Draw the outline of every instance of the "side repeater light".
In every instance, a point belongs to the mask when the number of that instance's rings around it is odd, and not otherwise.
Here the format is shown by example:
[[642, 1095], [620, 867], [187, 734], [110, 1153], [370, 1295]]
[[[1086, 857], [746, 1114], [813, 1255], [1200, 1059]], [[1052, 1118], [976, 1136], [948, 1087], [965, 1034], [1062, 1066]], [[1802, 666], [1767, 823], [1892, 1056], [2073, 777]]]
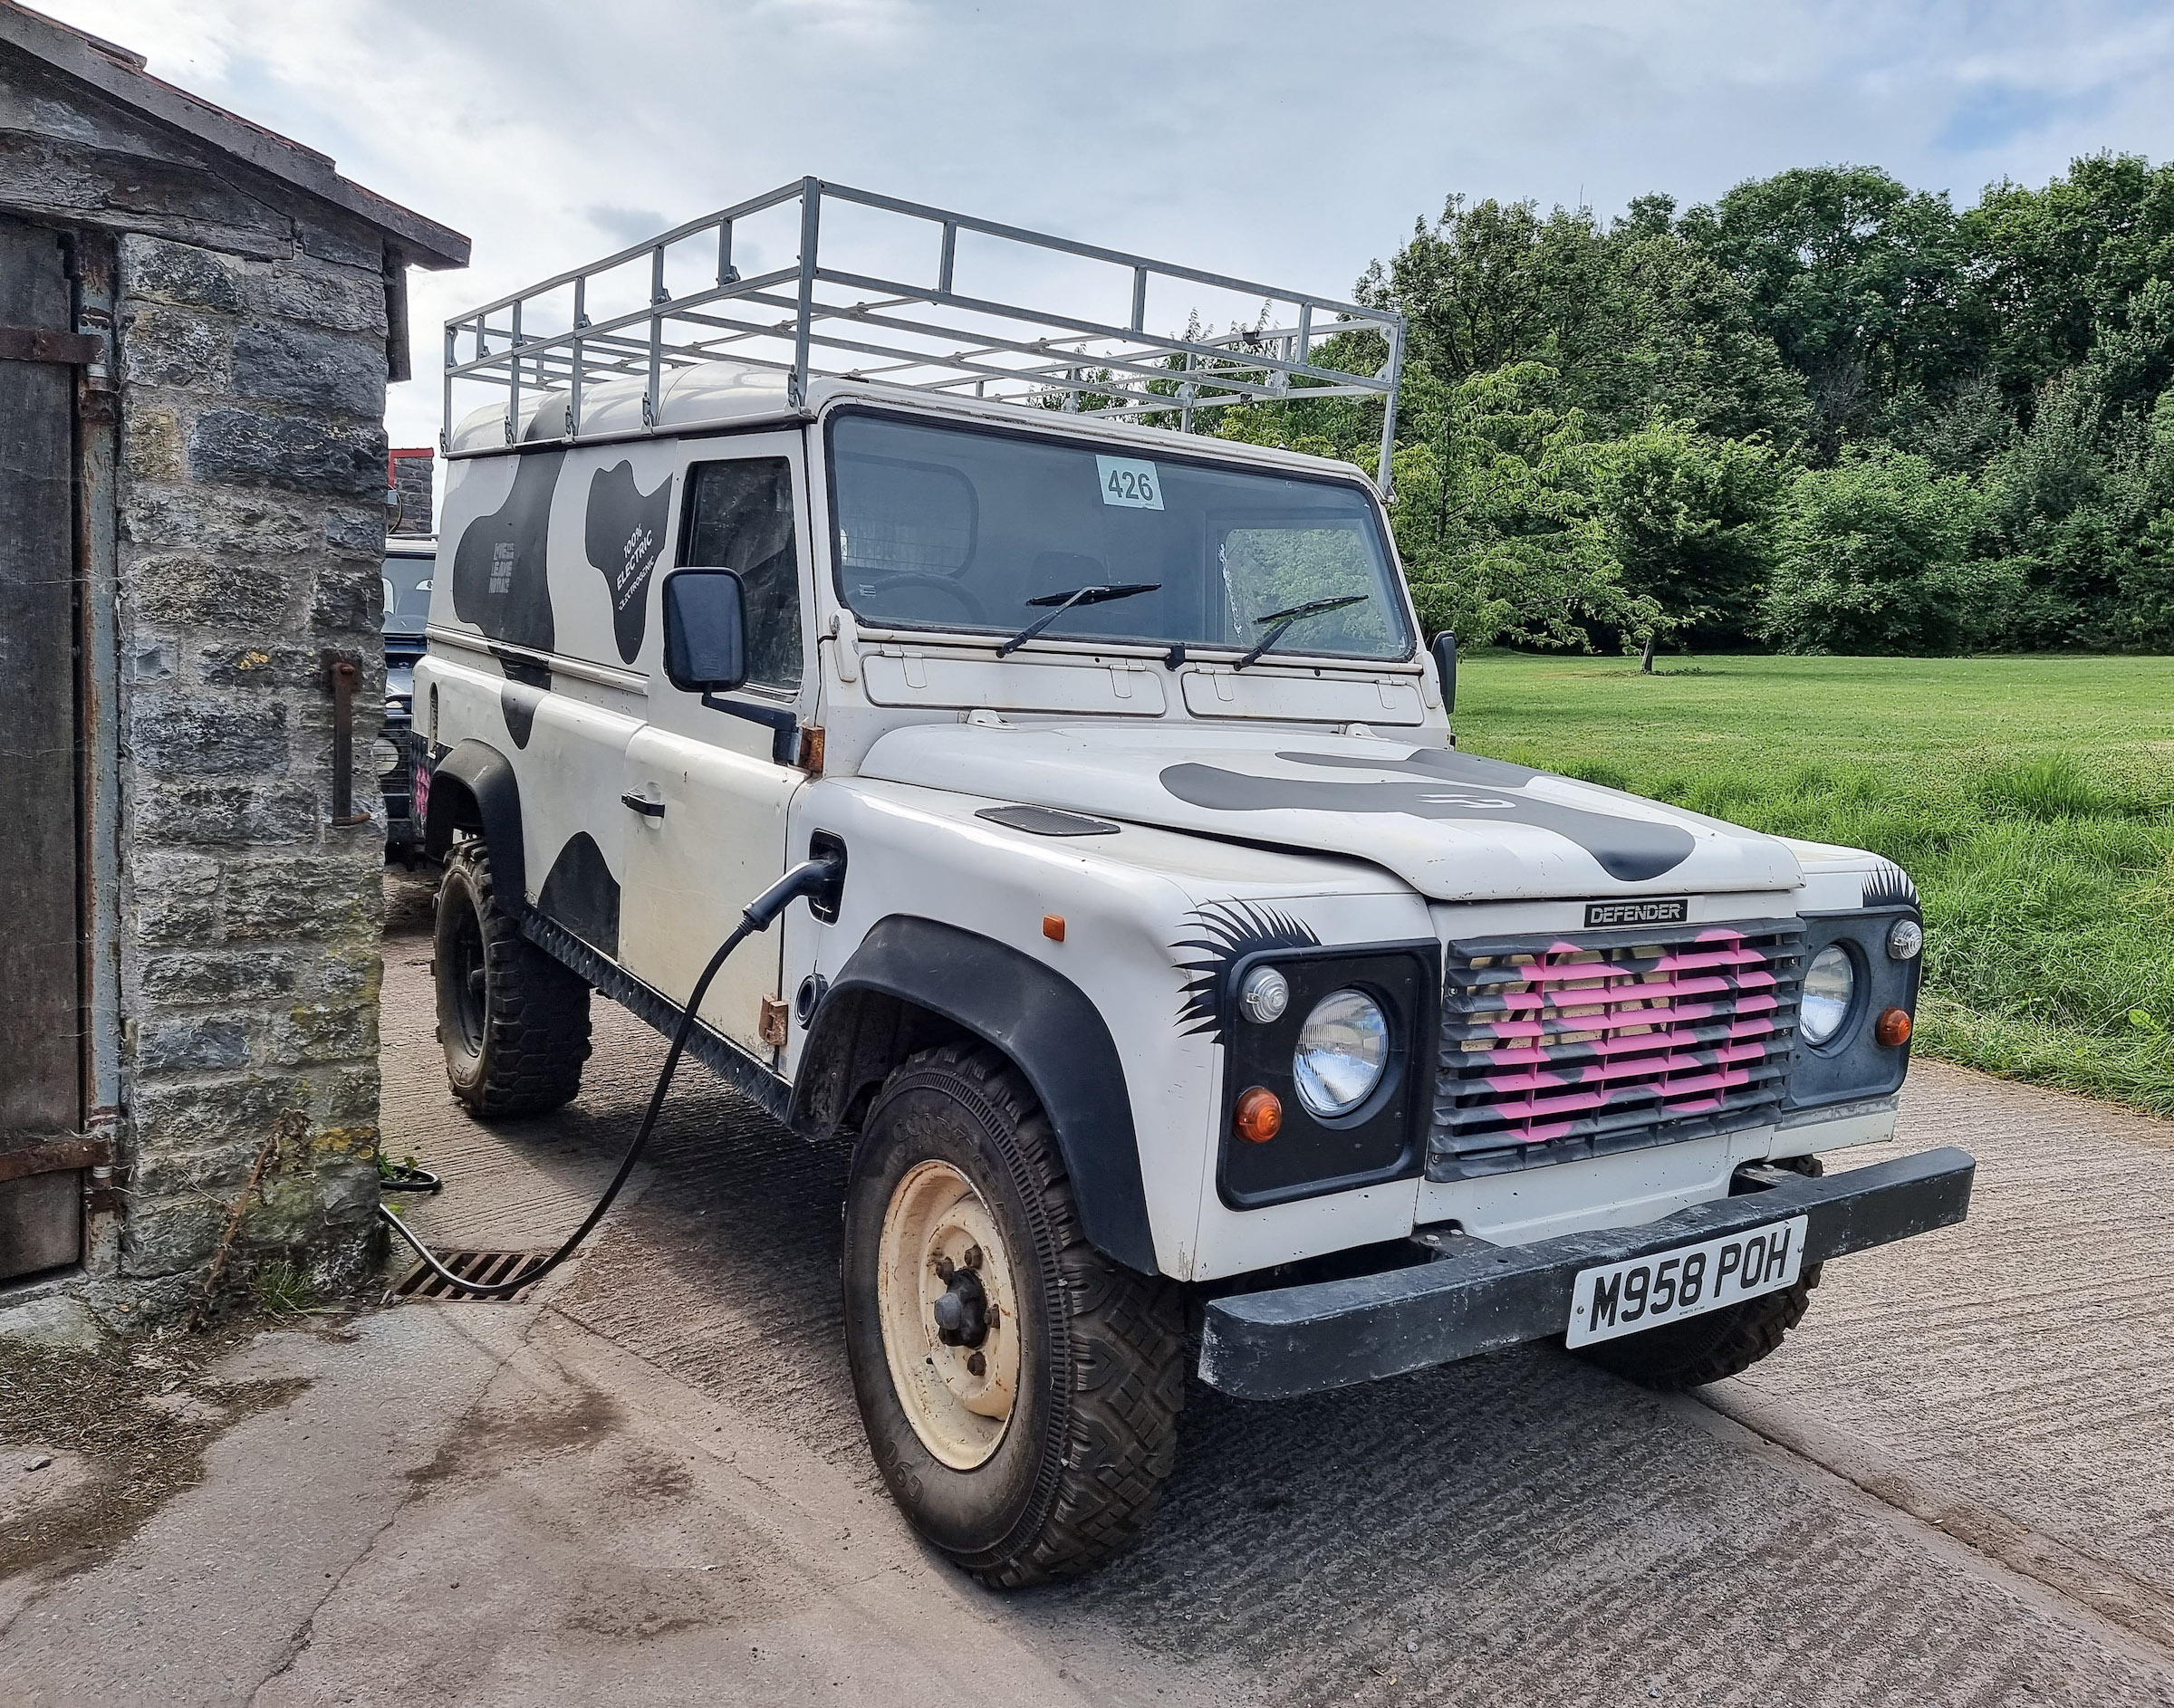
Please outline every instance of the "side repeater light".
[[1236, 1099], [1234, 1115], [1234, 1127], [1240, 1137], [1254, 1143], [1265, 1143], [1275, 1137], [1280, 1131], [1284, 1115], [1280, 1100], [1274, 1092], [1262, 1086], [1255, 1086], [1242, 1092]]
[[1874, 1033], [1877, 1042], [1883, 1046], [1893, 1048], [1907, 1043], [1912, 1035], [1913, 1025], [1910, 1014], [1903, 1008], [1891, 1006], [1881, 1012], [1875, 1023]]

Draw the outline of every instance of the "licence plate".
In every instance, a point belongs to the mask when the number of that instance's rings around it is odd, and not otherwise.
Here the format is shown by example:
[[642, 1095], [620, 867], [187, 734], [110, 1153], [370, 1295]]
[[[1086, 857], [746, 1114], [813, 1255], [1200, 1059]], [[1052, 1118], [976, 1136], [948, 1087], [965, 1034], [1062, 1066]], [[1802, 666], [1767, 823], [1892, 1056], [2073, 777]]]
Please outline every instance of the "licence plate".
[[1799, 1279], [1809, 1217], [1801, 1215], [1782, 1222], [1578, 1272], [1576, 1278], [1565, 1345], [1573, 1348], [1672, 1323], [1792, 1285]]

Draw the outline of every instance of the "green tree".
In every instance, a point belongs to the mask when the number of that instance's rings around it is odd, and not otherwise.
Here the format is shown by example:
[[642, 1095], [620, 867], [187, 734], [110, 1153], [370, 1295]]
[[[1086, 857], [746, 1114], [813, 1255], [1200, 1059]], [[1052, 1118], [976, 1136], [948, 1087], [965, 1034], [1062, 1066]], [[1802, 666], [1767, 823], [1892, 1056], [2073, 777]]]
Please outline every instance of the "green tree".
[[2174, 502], [2174, 389], [2161, 394], [2148, 418], [2134, 411], [2109, 412], [2107, 368], [2090, 359], [2049, 381], [2040, 393], [2030, 428], [1987, 467], [1984, 479], [1986, 552], [2006, 563], [2014, 587], [2002, 638], [2017, 647], [2081, 646], [2100, 648], [2138, 643], [2151, 626], [2139, 629], [2134, 605], [2152, 573], [2140, 560], [2149, 533]]
[[2161, 511], [2146, 528], [2121, 582], [2120, 604], [2126, 642], [2153, 651], [2174, 650], [2174, 510]]
[[1554, 367], [1561, 394], [1603, 433], [1628, 431], [1657, 417], [1689, 420], [1728, 437], [1765, 431], [1785, 445], [1802, 437], [1811, 418], [1803, 382], [1759, 326], [1756, 304], [1737, 282], [1669, 229], [1668, 197], [1642, 197], [1631, 217], [1604, 234], [1589, 210], [1557, 208], [1544, 218], [1534, 204], [1450, 199], [1438, 222], [1419, 224], [1409, 244], [1360, 281], [1361, 299], [1403, 312], [1410, 329], [1406, 367], [1424, 369], [1447, 383], [1528, 360]]
[[1448, 388], [1427, 375], [1414, 390], [1415, 441], [1399, 453], [1393, 524], [1423, 623], [1429, 634], [1448, 629], [1473, 643], [1504, 639], [1531, 645], [1591, 648], [1590, 622], [1641, 640], [1666, 619], [1657, 601], [1625, 589], [1601, 501], [1601, 469], [1582, 412], [1562, 403], [1560, 375], [1542, 363], [1522, 363], [1468, 378]]
[[1726, 439], [1765, 434], [1779, 446], [1794, 446], [1804, 439], [1813, 422], [1805, 384], [1762, 327], [1751, 296], [1736, 280], [1680, 237], [1665, 234], [1639, 237], [1616, 247], [1612, 331], [1591, 358], [1595, 382], [1589, 389], [1588, 405], [1621, 432], [1657, 418], [1686, 422]]
[[[2103, 153], [2075, 159], [2067, 174], [2035, 190], [2006, 181], [1990, 187], [1961, 221], [1988, 328], [1988, 360], [2014, 410], [2027, 415], [2036, 393], [2060, 372], [2085, 360], [2111, 326], [2125, 323], [2131, 302], [2154, 281], [2174, 280], [2174, 163], [2155, 168], [2140, 156]], [[2113, 407], [2146, 408], [2167, 381], [2163, 375], [2148, 389], [2111, 398]]]
[[1738, 185], [1709, 206], [1693, 207], [1677, 224], [1679, 234], [1742, 283], [1756, 305], [1759, 323], [1806, 382], [1815, 414], [1814, 450], [1824, 460], [1838, 455], [1842, 442], [1883, 431], [1895, 400], [1910, 394], [1939, 398], [1982, 365], [1985, 339], [1980, 297], [1967, 286], [1966, 244], [1946, 195], [1914, 192], [1878, 168], [1847, 166], [1794, 169]]
[[1533, 202], [1467, 201], [1453, 195], [1436, 223], [1418, 222], [1410, 240], [1385, 264], [1376, 262], [1358, 283], [1361, 302], [1398, 308], [1409, 321], [1407, 366], [1422, 366], [1447, 384], [1521, 362], [1585, 350], [1594, 341], [1612, 296], [1609, 247], [1589, 211], [1557, 209], [1543, 219]]
[[1683, 422], [1660, 421], [1596, 448], [1598, 502], [1627, 592], [1650, 599], [1663, 615], [1655, 638], [1690, 629], [1710, 643], [1736, 644], [1749, 637], [1771, 565], [1774, 517], [1782, 485], [1782, 467], [1765, 441], [1724, 439], [1700, 434]]
[[1804, 470], [1790, 487], [1778, 530], [1776, 566], [1761, 610], [1760, 630], [1785, 651], [1851, 654], [1947, 652], [1969, 642], [1971, 601], [1986, 580], [1969, 563], [1968, 552], [1977, 523], [1978, 497], [1967, 478], [1939, 475], [1923, 457], [1882, 447], [1849, 450], [1835, 466]]

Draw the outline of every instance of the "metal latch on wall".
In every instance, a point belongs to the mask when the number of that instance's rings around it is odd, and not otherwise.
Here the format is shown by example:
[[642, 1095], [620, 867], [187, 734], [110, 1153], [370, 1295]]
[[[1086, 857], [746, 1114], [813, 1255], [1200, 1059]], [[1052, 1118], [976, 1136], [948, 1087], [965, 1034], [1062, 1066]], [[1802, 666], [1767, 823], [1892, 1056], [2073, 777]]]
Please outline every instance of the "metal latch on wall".
[[74, 367], [91, 366], [103, 360], [104, 342], [99, 336], [48, 329], [0, 326], [0, 360]]
[[370, 822], [370, 813], [356, 811], [353, 797], [353, 698], [361, 676], [361, 663], [354, 656], [328, 649], [320, 654], [326, 687], [334, 701], [332, 753], [332, 824], [337, 827], [350, 827]]

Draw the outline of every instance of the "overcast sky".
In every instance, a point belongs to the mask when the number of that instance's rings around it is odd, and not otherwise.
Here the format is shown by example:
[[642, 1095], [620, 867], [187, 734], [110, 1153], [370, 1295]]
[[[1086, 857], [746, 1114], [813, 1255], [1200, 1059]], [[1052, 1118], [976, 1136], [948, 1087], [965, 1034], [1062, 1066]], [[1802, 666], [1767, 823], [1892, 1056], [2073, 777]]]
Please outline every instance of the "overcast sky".
[[1632, 195], [1661, 188], [1687, 205], [1793, 164], [1871, 162], [1967, 205], [1988, 180], [2044, 181], [2077, 154], [2106, 149], [2174, 156], [2174, 5], [2152, 3], [1919, 4], [1912, 0], [1376, 0], [1363, 6], [1106, 0], [1064, 5], [911, 0], [37, 0], [43, 9], [145, 53], [157, 74], [334, 157], [347, 177], [472, 236], [468, 272], [412, 277], [418, 381], [394, 389], [389, 420], [395, 445], [433, 443], [439, 422], [431, 328], [451, 312], [805, 173], [1187, 264], [1337, 294], [1454, 192], [1620, 210]]

